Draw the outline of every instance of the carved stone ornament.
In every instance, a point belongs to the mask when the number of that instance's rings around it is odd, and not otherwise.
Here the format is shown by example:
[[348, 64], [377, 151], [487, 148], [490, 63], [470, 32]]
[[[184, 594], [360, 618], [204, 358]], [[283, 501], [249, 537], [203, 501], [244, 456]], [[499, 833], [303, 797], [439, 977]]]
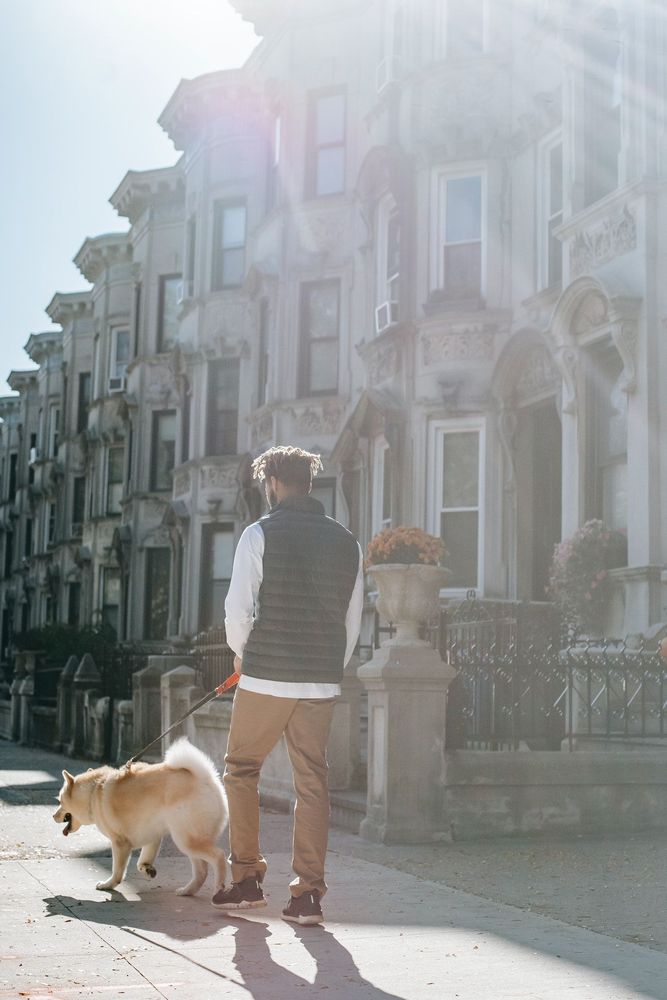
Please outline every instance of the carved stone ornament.
[[400, 369], [400, 353], [393, 343], [385, 342], [381, 344], [370, 343], [364, 357], [370, 385], [374, 386], [395, 376]]
[[554, 359], [562, 377], [563, 383], [562, 413], [575, 414], [577, 407], [577, 378], [578, 358], [577, 349], [566, 345], [555, 352]]
[[235, 463], [234, 465], [209, 465], [205, 466], [200, 469], [200, 485], [202, 489], [210, 488], [227, 489], [236, 489], [238, 486], [238, 468]]
[[345, 409], [340, 405], [335, 405], [310, 406], [303, 410], [290, 410], [296, 422], [296, 429], [305, 434], [324, 434], [328, 435], [337, 433]]
[[174, 478], [174, 485], [173, 489], [174, 495], [177, 497], [187, 493], [190, 491], [190, 473], [188, 469], [177, 472]]
[[484, 360], [489, 360], [493, 358], [494, 335], [491, 329], [477, 329], [450, 330], [424, 334], [422, 340], [422, 364], [427, 366], [449, 361]]
[[349, 231], [348, 218], [339, 209], [334, 212], [309, 212], [304, 214], [301, 234], [306, 247], [309, 251], [329, 252], [340, 249], [349, 243]]
[[604, 220], [596, 226], [577, 234], [571, 242], [569, 250], [571, 278], [575, 278], [613, 259], [636, 249], [637, 243], [637, 228], [636, 219], [627, 203], [618, 215]]
[[552, 358], [548, 351], [542, 347], [534, 347], [527, 351], [521, 360], [521, 367], [515, 385], [517, 400], [522, 401], [556, 389], [559, 381], [558, 373]]
[[589, 294], [577, 309], [572, 321], [572, 333], [576, 336], [582, 336], [608, 323], [608, 302], [599, 294]]
[[611, 331], [613, 341], [623, 362], [623, 371], [620, 382], [620, 386], [624, 391], [629, 393], [635, 391], [637, 384], [636, 361], [636, 353], [638, 338], [638, 328], [636, 323], [628, 321], [616, 323], [612, 326]]
[[161, 403], [169, 399], [172, 393], [176, 394], [176, 389], [174, 375], [169, 365], [162, 365], [158, 366], [151, 366], [148, 379], [148, 383], [146, 391], [146, 402]]
[[272, 440], [273, 436], [273, 412], [267, 412], [260, 415], [251, 425], [251, 438], [253, 447]]

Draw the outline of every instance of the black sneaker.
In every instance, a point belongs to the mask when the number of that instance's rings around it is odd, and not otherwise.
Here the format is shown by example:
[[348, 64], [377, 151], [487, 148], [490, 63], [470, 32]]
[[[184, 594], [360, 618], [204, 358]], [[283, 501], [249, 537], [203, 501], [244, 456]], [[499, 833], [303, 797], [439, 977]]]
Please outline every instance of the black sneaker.
[[297, 896], [291, 896], [289, 904], [282, 911], [282, 916], [284, 920], [302, 925], [314, 925], [323, 922], [323, 916], [320, 901], [320, 893], [316, 889]]
[[234, 910], [260, 908], [267, 905], [260, 882], [254, 877], [248, 877], [238, 883], [233, 883], [229, 889], [220, 889], [213, 897], [211, 902], [214, 907], [225, 910]]

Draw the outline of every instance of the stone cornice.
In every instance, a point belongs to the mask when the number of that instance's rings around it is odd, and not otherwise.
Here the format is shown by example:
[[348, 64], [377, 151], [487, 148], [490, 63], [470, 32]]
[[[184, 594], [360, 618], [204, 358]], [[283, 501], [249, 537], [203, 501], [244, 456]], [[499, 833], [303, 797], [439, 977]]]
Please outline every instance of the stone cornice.
[[87, 237], [73, 259], [75, 265], [86, 279], [93, 283], [98, 279], [105, 267], [118, 262], [130, 260], [131, 248], [128, 233], [108, 233], [93, 237]]
[[24, 346], [25, 351], [31, 359], [37, 364], [42, 364], [45, 359], [51, 354], [62, 350], [62, 343], [63, 335], [62, 330], [30, 334], [27, 342]]
[[4, 419], [8, 415], [19, 411], [21, 402], [19, 395], [15, 396], [10, 396], [0, 397], [0, 418]]
[[182, 157], [176, 164], [170, 167], [141, 171], [129, 170], [109, 199], [119, 215], [126, 217], [133, 225], [149, 205], [162, 204], [174, 201], [182, 201], [184, 196], [184, 179]]
[[45, 310], [51, 321], [64, 327], [73, 320], [92, 316], [93, 308], [90, 291], [67, 293], [56, 292], [47, 306]]
[[255, 83], [243, 69], [231, 69], [206, 74], [193, 79], [182, 79], [157, 121], [180, 151], [197, 138], [208, 122], [219, 117], [228, 110], [243, 119], [260, 109], [264, 102], [263, 88]]
[[30, 370], [12, 370], [7, 378], [7, 382], [11, 389], [17, 392], [27, 389], [31, 383], [35, 383], [38, 372], [37, 368]]

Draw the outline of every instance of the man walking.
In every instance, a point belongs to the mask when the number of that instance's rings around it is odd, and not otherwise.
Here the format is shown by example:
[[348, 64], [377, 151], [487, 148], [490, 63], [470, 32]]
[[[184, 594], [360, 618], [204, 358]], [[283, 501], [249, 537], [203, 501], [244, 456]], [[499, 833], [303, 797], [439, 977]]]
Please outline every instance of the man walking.
[[327, 888], [324, 878], [329, 819], [329, 801], [326, 752], [335, 699], [339, 695], [344, 666], [352, 655], [360, 627], [363, 602], [363, 561], [359, 544], [350, 532], [325, 513], [322, 503], [311, 497], [312, 479], [322, 467], [320, 457], [295, 447], [272, 447], [253, 462], [254, 477], [263, 481], [270, 512], [243, 532], [236, 550], [231, 582], [225, 606], [227, 641], [236, 654], [235, 665], [242, 675], [234, 699], [224, 777], [230, 808], [230, 857], [233, 885], [213, 896], [213, 905], [225, 911], [266, 906], [262, 886], [267, 864], [260, 851], [258, 782], [262, 763], [284, 733], [292, 769], [296, 796], [293, 837], [293, 871], [289, 903], [282, 912], [284, 919], [301, 924], [317, 924], [323, 919], [320, 901]]

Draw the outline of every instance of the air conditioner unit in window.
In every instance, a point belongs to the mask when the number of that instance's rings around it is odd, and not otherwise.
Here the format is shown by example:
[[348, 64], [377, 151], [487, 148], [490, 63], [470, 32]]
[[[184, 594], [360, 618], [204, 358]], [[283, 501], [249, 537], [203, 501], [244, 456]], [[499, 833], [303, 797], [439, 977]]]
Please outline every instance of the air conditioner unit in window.
[[109, 378], [108, 383], [108, 391], [110, 394], [124, 392], [126, 385], [126, 381], [125, 374], [121, 376], [114, 376]]
[[29, 464], [34, 464], [41, 459], [40, 452], [39, 448], [35, 447], [31, 447], [29, 453]]
[[402, 72], [400, 60], [396, 56], [391, 58], [382, 60], [378, 65], [376, 69], [376, 88], [378, 95], [389, 85], [398, 81]]
[[191, 278], [190, 280], [184, 280], [179, 284], [178, 300], [178, 304], [181, 304], [193, 298], [194, 294], [194, 282]]
[[377, 335], [398, 322], [398, 302], [394, 301], [387, 301], [376, 307], [375, 313], [375, 325]]

